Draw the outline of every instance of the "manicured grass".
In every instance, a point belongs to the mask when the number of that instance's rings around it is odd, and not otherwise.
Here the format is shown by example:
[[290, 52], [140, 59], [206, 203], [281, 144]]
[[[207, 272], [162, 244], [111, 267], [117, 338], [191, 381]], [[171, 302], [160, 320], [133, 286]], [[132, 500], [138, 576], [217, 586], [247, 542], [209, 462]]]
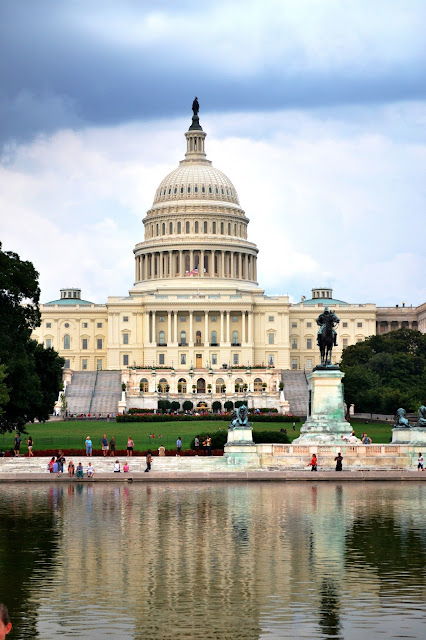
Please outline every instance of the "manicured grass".
[[[101, 421], [53, 421], [42, 424], [27, 425], [27, 431], [32, 437], [34, 441], [34, 451], [44, 449], [72, 449], [83, 448], [86, 437], [90, 435], [95, 449], [101, 449], [101, 437], [105, 433], [108, 439], [114, 434], [116, 441], [117, 449], [125, 449], [127, 445], [127, 439], [129, 434], [134, 441], [136, 450], [157, 449], [161, 443], [168, 449], [175, 449], [177, 436], [181, 436], [183, 449], [189, 448], [192, 438], [199, 433], [205, 433], [226, 430], [228, 426], [227, 421], [210, 421], [173, 422], [163, 423], [121, 423]], [[389, 443], [391, 438], [391, 423], [371, 423], [367, 424], [362, 420], [352, 420], [351, 423], [358, 437], [364, 432], [368, 433], [374, 443]], [[296, 428], [293, 432], [292, 423], [254, 423], [254, 429], [261, 431], [279, 430], [286, 427], [290, 441], [299, 436], [302, 422], [296, 422]], [[0, 435], [0, 447], [5, 451], [13, 447], [15, 433]], [[26, 442], [27, 436], [23, 433], [22, 438], [21, 452], [26, 454], [27, 450]], [[154, 433], [156, 438], [150, 438], [149, 433]]]

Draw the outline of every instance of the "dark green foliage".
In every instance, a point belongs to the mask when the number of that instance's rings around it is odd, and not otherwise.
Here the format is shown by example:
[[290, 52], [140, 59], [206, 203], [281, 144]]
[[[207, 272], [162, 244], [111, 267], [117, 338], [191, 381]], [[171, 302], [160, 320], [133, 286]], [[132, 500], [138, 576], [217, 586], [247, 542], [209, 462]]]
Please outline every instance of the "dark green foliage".
[[[197, 416], [190, 414], [160, 414], [148, 413], [142, 409], [139, 413], [134, 413], [134, 408], [129, 414], [120, 414], [116, 416], [116, 422], [168, 422], [191, 421], [223, 421], [229, 424], [231, 417], [230, 415], [223, 415], [211, 413]], [[274, 423], [291, 423], [299, 420], [293, 416], [255, 414], [253, 415], [249, 414], [249, 422]]]
[[232, 401], [228, 400], [224, 402], [224, 407], [226, 411], [231, 411], [234, 407], [234, 403]]
[[426, 335], [409, 329], [402, 329], [383, 335], [372, 336], [363, 342], [346, 348], [342, 355], [341, 368], [345, 375], [343, 381], [345, 402], [349, 405], [354, 404], [357, 411], [394, 414], [400, 406], [410, 411], [416, 411], [419, 405], [426, 403]]
[[[257, 431], [253, 430], [253, 441], [256, 443], [282, 443], [286, 444], [290, 442], [287, 435], [279, 431]], [[223, 449], [227, 441], [228, 431], [229, 430], [225, 429], [210, 434], [212, 441], [212, 449]], [[208, 434], [204, 432], [198, 435], [200, 442], [200, 449], [202, 449], [202, 443]], [[191, 449], [195, 449], [195, 438], [192, 440], [190, 445]]]
[[163, 411], [168, 411], [171, 407], [171, 403], [169, 400], [161, 399], [159, 400], [158, 401], [158, 410]]
[[212, 409], [214, 412], [221, 411], [222, 407], [222, 406], [221, 402], [216, 400], [217, 401], [213, 401], [212, 405]]
[[[203, 450], [202, 444], [206, 439], [207, 435], [210, 435], [212, 442], [211, 446], [213, 450], [216, 449], [223, 449], [227, 441], [227, 429], [222, 430], [224, 431], [219, 431], [208, 434], [206, 431], [198, 435], [200, 443], [200, 449]], [[195, 450], [195, 437], [191, 441], [190, 448]]]
[[183, 403], [182, 407], [184, 411], [188, 411], [192, 410], [193, 406], [193, 402], [189, 400], [185, 400]]
[[40, 324], [38, 275], [31, 263], [22, 261], [15, 253], [2, 251], [0, 246], [0, 362], [5, 365], [7, 374], [4, 381], [9, 391], [9, 400], [3, 407], [3, 412], [0, 418], [0, 432], [11, 431], [15, 428], [23, 430], [25, 424], [36, 419], [44, 421], [52, 411], [60, 389], [63, 361], [53, 349], [46, 350], [30, 338], [31, 332]]
[[170, 405], [171, 412], [172, 411], [179, 411], [180, 409], [180, 403], [177, 401], [172, 401]]
[[2, 415], [3, 411], [2, 407], [6, 405], [9, 400], [9, 390], [7, 386], [4, 381], [7, 375], [6, 371], [6, 367], [4, 365], [0, 365], [0, 416]]
[[235, 404], [235, 408], [238, 408], [246, 404], [245, 403], [244, 401], [236, 401]]

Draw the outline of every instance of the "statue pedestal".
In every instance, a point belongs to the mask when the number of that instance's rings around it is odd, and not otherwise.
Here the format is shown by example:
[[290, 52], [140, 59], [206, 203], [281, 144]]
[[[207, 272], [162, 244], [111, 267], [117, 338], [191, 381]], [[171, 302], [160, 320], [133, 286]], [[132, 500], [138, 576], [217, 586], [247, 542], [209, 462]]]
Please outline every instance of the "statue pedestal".
[[426, 428], [410, 427], [406, 428], [397, 426], [392, 429], [392, 444], [404, 444], [425, 445], [426, 449]]
[[243, 426], [238, 426], [228, 429], [228, 437], [227, 442], [224, 448], [224, 455], [229, 465], [248, 466], [257, 466], [258, 464], [259, 457], [256, 450], [256, 446], [253, 440], [251, 423]]
[[252, 432], [252, 427], [250, 424], [244, 425], [246, 426], [235, 427], [228, 429], [228, 435], [227, 442], [226, 446], [230, 445], [241, 444], [245, 444], [254, 445], [253, 441]]
[[342, 379], [345, 375], [337, 367], [317, 369], [307, 374], [308, 386], [308, 403], [307, 420], [301, 428], [301, 436], [292, 442], [295, 444], [326, 444], [330, 443], [337, 444], [344, 442], [343, 438], [348, 439], [352, 430], [350, 423], [345, 420]]

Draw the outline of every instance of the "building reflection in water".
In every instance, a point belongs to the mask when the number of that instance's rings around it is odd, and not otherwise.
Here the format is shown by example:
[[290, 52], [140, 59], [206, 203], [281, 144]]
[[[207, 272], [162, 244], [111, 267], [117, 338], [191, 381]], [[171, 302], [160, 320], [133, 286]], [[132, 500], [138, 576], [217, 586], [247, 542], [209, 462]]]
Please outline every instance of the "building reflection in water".
[[[78, 484], [48, 487], [5, 487], [2, 493], [0, 531], [3, 552], [0, 590], [8, 603], [8, 578], [18, 549], [31, 550], [25, 570], [14, 574], [16, 599], [11, 596], [12, 612], [16, 616], [15, 638], [55, 638], [59, 633], [77, 638], [204, 638], [258, 639], [266, 635], [272, 638], [316, 637], [331, 638], [353, 637], [354, 633], [391, 635], [400, 623], [403, 608], [405, 629], [414, 635], [426, 622], [423, 610], [426, 526], [423, 522], [424, 503], [422, 487], [387, 483], [261, 484], [140, 485], [136, 484]], [[16, 548], [9, 532], [20, 530]]]

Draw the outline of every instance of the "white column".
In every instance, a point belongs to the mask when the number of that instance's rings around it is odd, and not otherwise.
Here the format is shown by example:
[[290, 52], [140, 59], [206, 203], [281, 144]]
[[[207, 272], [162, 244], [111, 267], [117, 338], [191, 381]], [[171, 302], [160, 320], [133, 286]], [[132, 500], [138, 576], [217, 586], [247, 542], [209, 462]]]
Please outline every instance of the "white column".
[[177, 323], [178, 315], [177, 311], [174, 311], [174, 342], [177, 343], [178, 341], [178, 327]]
[[168, 326], [167, 343], [169, 346], [172, 341], [172, 331], [171, 326], [172, 328], [171, 319], [171, 311], [169, 311], [167, 312], [168, 318]]
[[242, 254], [240, 253], [238, 253], [238, 276], [241, 280], [242, 276]]
[[248, 340], [250, 344], [253, 344], [253, 313], [254, 312], [250, 311], [248, 313]]
[[227, 311], [226, 322], [226, 342], [229, 343], [230, 343], [230, 311]]
[[224, 340], [224, 313], [222, 310], [220, 313], [220, 339], [219, 341], [221, 345], [223, 344]]
[[246, 342], [246, 313], [244, 312], [242, 312], [242, 344], [244, 345]]
[[149, 344], [150, 340], [150, 317], [149, 312], [145, 312], [145, 318], [144, 343], [145, 345]]
[[161, 278], [163, 277], [163, 252], [159, 252], [158, 255], [159, 264], [158, 265], [158, 277]]
[[152, 325], [151, 338], [151, 342], [152, 344], [156, 344], [156, 312], [154, 311], [152, 311]]
[[222, 279], [225, 275], [225, 253], [222, 249], [221, 254], [221, 270], [220, 277], [222, 277]]
[[209, 346], [209, 342], [208, 323], [209, 315], [208, 311], [205, 311], [205, 330], [204, 328], [205, 333], [204, 342], [204, 346]]
[[201, 250], [200, 252], [200, 256], [199, 261], [200, 259], [199, 268], [199, 273], [201, 277], [204, 277], [204, 250]]
[[193, 311], [190, 311], [189, 314], [190, 323], [189, 334], [189, 346], [194, 346], [193, 333]]

